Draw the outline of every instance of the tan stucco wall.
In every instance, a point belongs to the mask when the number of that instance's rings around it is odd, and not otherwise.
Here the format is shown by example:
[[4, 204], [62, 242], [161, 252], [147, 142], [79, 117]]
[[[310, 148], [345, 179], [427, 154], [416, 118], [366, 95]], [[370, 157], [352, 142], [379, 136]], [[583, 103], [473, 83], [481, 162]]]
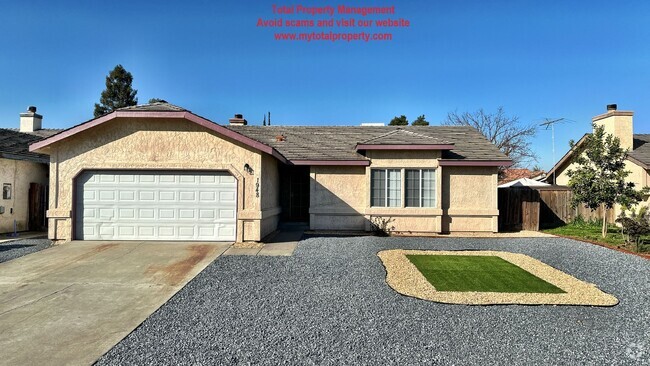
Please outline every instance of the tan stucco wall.
[[366, 206], [365, 198], [367, 189], [366, 182], [366, 167], [352, 166], [348, 167], [342, 166], [331, 167], [327, 166], [311, 166], [310, 171], [310, 229], [315, 230], [364, 230], [366, 225], [363, 214]]
[[444, 213], [442, 227], [442, 232], [471, 231], [498, 231], [498, 202], [497, 191], [498, 167], [444, 167], [442, 173], [442, 208]]
[[[631, 173], [626, 180], [635, 184], [635, 189], [640, 190], [645, 187], [649, 187], [650, 180], [650, 176], [647, 170], [633, 162], [626, 159], [625, 165], [626, 169]], [[650, 205], [650, 196], [640, 203], [642, 205]], [[615, 208], [615, 213], [617, 216], [620, 214], [621, 208], [617, 206]]]
[[262, 219], [260, 225], [260, 238], [263, 238], [276, 230], [279, 222], [281, 210], [279, 199], [280, 199], [280, 184], [278, 166], [278, 160], [273, 157], [266, 154], [262, 154], [262, 172], [260, 180], [255, 182], [256, 190], [258, 183], [261, 196]]
[[[367, 156], [372, 159], [371, 166], [366, 169], [366, 230], [371, 230], [371, 223], [378, 218], [385, 220], [391, 220], [389, 226], [394, 228], [394, 232], [414, 234], [439, 233], [441, 229], [442, 210], [440, 209], [441, 199], [441, 174], [442, 170], [439, 166], [438, 159], [442, 156], [440, 151], [432, 151], [423, 150], [419, 151], [368, 151]], [[428, 208], [416, 208], [408, 207], [394, 208], [370, 207], [371, 168], [395, 168], [400, 169], [419, 168], [436, 169], [436, 207]], [[405, 192], [404, 179], [404, 171], [402, 171], [402, 206], [404, 206], [404, 196]]]
[[[229, 171], [238, 181], [237, 241], [260, 241], [262, 233], [261, 224], [262, 219], [261, 198], [256, 193], [256, 181], [263, 174], [261, 153], [249, 148], [238, 142], [227, 140], [208, 130], [189, 121], [174, 119], [134, 119], [120, 118], [108, 122], [77, 134], [54, 144], [46, 151], [51, 157], [50, 172], [51, 182], [50, 187], [49, 238], [65, 241], [72, 239], [72, 203], [74, 179], [81, 171], [92, 169], [219, 170]], [[253, 170], [252, 174], [244, 171], [244, 164], [249, 164]], [[264, 231], [268, 231], [271, 225], [266, 224]], [[264, 187], [264, 183], [260, 181], [260, 187]]]
[[603, 126], [605, 133], [618, 137], [620, 141], [620, 146], [624, 149], [633, 150], [633, 112], [629, 111], [611, 111], [609, 112], [592, 118], [593, 123], [599, 126]]
[[[21, 231], [28, 230], [29, 210], [29, 187], [30, 183], [48, 184], [48, 176], [47, 165], [28, 161], [5, 159], [0, 159], [0, 206], [4, 207], [4, 213], [0, 215], [0, 234], [14, 231], [14, 220], [16, 220], [17, 231]], [[12, 186], [12, 198], [7, 200], [3, 199], [1, 189], [3, 183], [10, 183]]]
[[[498, 218], [497, 201], [497, 167], [439, 167], [438, 160], [441, 154], [437, 151], [368, 151], [367, 156], [372, 159], [370, 167], [311, 167], [310, 223], [312, 230], [371, 230], [371, 222], [378, 219], [391, 220], [389, 225], [396, 233], [423, 234], [450, 231], [497, 231]], [[372, 168], [393, 168], [398, 169], [421, 168], [436, 169], [436, 207], [426, 208], [396, 207], [370, 207], [370, 177]], [[404, 172], [402, 172], [402, 205], [404, 205]]]
[[573, 163], [558, 168], [555, 173], [555, 180], [557, 185], [560, 185], [567, 186], [569, 182], [570, 178], [567, 174], [569, 170], [573, 169], [577, 166]]

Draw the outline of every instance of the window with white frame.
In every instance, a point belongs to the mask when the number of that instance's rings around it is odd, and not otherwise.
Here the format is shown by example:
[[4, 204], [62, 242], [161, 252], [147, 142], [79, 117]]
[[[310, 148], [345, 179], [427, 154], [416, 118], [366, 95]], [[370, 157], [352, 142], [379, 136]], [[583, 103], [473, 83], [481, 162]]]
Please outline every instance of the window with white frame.
[[[371, 207], [436, 207], [436, 186], [435, 169], [404, 169], [404, 175], [401, 169], [371, 169]], [[402, 205], [402, 176], [404, 176], [404, 205]]]
[[431, 169], [405, 169], [405, 207], [435, 207], [435, 170]]
[[371, 169], [371, 206], [376, 207], [401, 207], [401, 169]]

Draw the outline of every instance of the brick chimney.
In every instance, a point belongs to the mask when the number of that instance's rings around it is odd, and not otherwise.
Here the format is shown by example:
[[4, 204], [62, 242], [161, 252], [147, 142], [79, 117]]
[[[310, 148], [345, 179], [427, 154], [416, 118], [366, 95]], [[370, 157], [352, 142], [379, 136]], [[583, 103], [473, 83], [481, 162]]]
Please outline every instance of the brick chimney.
[[36, 113], [37, 108], [34, 106], [29, 106], [27, 112], [20, 113], [20, 132], [33, 132], [42, 129], [42, 116]]
[[607, 112], [592, 118], [593, 123], [600, 126], [604, 126], [605, 132], [619, 138], [621, 147], [624, 149], [633, 150], [633, 111], [619, 111], [616, 104], [609, 104], [607, 107]]
[[247, 121], [244, 119], [242, 114], [235, 114], [234, 117], [229, 119], [229, 124], [231, 125], [238, 126], [242, 126], [247, 125]]

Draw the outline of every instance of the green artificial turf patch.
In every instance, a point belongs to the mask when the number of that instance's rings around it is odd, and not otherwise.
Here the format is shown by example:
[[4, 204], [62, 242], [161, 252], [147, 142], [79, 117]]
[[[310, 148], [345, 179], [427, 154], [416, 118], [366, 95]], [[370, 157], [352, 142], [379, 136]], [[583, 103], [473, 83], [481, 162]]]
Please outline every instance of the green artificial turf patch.
[[517, 266], [497, 256], [438, 255], [407, 255], [407, 257], [432, 285], [439, 291], [480, 292], [525, 293], [565, 293], [563, 290], [537, 277]]

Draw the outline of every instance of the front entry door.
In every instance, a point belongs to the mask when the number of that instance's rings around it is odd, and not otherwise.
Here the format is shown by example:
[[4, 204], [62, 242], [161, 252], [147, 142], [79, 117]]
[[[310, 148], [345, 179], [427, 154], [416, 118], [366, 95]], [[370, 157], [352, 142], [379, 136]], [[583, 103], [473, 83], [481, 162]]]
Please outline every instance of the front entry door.
[[282, 217], [283, 221], [300, 222], [308, 222], [309, 218], [309, 200], [310, 184], [309, 167], [284, 166], [280, 168], [281, 184], [281, 195]]

